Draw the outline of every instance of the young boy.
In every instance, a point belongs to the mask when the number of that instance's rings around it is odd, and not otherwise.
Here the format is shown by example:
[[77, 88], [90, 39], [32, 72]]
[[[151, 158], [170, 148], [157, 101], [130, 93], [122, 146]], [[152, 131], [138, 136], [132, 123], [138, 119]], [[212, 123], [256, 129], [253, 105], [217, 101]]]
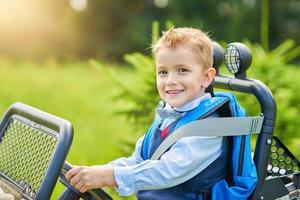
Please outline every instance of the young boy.
[[[157, 116], [155, 121], [159, 121], [158, 125], [153, 124], [148, 131], [154, 134], [148, 134], [137, 141], [134, 153], [129, 158], [120, 158], [105, 165], [100, 166], [82, 167], [84, 166], [75, 167], [66, 174], [66, 177], [75, 188], [82, 192], [95, 188], [99, 188], [105, 186], [116, 187], [118, 194], [122, 196], [137, 194], [138, 199], [170, 199], [174, 200], [178, 199], [197, 199], [202, 195], [208, 194], [212, 185], [226, 176], [227, 167], [226, 142], [222, 137], [186, 137], [182, 138], [178, 141], [166, 152], [157, 160], [151, 160], [149, 159], [155, 150], [159, 145], [172, 131], [180, 119], [198, 107], [212, 97], [204, 91], [211, 83], [216, 73], [214, 68], [212, 68], [213, 56], [213, 51], [212, 42], [207, 35], [198, 29], [188, 28], [171, 28], [158, 40], [153, 49], [156, 67], [157, 87], [160, 97], [166, 103], [163, 107], [157, 109]], [[218, 113], [212, 112], [208, 117], [218, 117]], [[145, 141], [148, 136], [150, 138], [147, 143]]]

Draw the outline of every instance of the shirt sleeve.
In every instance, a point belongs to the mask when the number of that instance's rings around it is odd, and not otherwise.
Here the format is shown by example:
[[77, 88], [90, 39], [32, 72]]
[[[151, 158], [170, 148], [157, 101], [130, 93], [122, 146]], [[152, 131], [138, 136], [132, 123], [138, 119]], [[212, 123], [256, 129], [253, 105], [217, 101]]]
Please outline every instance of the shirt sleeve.
[[137, 142], [136, 143], [135, 149], [132, 155], [128, 157], [122, 157], [112, 161], [107, 164], [110, 165], [114, 167], [129, 166], [135, 165], [143, 161], [142, 157], [141, 156], [141, 150], [144, 137], [144, 136], [140, 138], [139, 138]]
[[163, 154], [160, 160], [147, 160], [128, 166], [114, 166], [114, 174], [117, 185], [117, 191], [120, 196], [128, 196], [140, 190], [161, 189], [171, 187], [187, 181], [199, 173], [212, 163], [212, 162], [218, 158], [221, 153], [223, 137], [200, 137], [184, 137], [177, 141], [170, 149], [170, 150]]

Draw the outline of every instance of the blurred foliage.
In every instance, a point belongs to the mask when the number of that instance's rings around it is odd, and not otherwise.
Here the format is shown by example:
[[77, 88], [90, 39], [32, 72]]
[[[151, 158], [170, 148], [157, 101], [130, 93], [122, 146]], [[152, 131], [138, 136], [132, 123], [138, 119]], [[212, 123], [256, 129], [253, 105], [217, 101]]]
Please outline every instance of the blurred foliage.
[[[261, 8], [260, 0], [219, 0], [203, 1], [191, 0], [187, 1], [179, 0], [125, 0], [121, 1], [115, 0], [73, 0], [63, 1], [55, 0], [51, 1], [29, 0], [25, 1], [11, 0], [2, 2], [0, 10], [0, 56], [6, 55], [18, 58], [22, 57], [42, 60], [49, 57], [62, 59], [95, 58], [108, 61], [122, 61], [124, 53], [141, 52], [149, 55], [148, 47], [151, 42], [151, 22], [157, 20], [160, 24], [164, 24], [170, 20], [177, 26], [190, 26], [200, 28], [209, 32], [216, 41], [240, 41], [245, 38], [255, 43], [260, 42], [261, 13], [267, 8]], [[269, 1], [268, 8], [269, 20], [264, 21], [264, 27], [269, 26], [269, 33], [264, 32], [270, 44], [270, 49], [276, 48], [285, 38], [292, 38], [296, 43], [300, 43], [300, 2], [296, 0], [264, 0], [264, 2]], [[82, 2], [87, 2], [87, 7], [81, 11], [77, 11], [71, 8], [70, 2]]]
[[154, 114], [154, 110], [153, 109], [158, 102], [159, 98], [156, 87], [156, 83], [154, 63], [153, 59], [140, 53], [135, 53], [131, 54], [127, 54], [123, 57], [132, 67], [133, 72], [134, 76], [131, 77], [131, 81], [125, 81], [116, 68], [110, 68], [96, 60], [91, 60], [90, 63], [101, 71], [105, 71], [107, 75], [111, 76], [112, 80], [114, 80], [121, 89], [121, 93], [114, 98], [118, 100], [129, 102], [129, 107], [118, 113], [126, 114], [132, 121], [138, 129], [138, 131], [145, 130], [150, 123], [152, 122]]

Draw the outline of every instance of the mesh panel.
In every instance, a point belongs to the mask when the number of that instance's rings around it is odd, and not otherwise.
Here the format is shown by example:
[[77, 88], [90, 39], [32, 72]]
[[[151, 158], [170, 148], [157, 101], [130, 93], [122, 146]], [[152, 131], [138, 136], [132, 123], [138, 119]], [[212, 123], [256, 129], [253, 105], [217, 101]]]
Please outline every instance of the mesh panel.
[[25, 121], [21, 118], [15, 116], [10, 119], [0, 143], [0, 171], [23, 189], [24, 193], [30, 197], [35, 197], [36, 194], [44, 177], [53, 151], [57, 141], [57, 137], [47, 131], [42, 129], [40, 125]]
[[277, 137], [274, 136], [272, 142], [270, 156], [267, 169], [268, 171], [268, 175], [276, 176], [280, 176], [284, 175], [291, 174], [298, 172], [300, 168], [300, 163]]

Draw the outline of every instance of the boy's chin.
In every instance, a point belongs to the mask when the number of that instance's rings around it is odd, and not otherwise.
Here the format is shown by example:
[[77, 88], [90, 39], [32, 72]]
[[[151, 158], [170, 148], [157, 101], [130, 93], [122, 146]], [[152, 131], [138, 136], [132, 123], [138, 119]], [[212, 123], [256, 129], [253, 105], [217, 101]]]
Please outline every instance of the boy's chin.
[[186, 104], [186, 102], [178, 101], [166, 101], [166, 103], [167, 103], [172, 107], [177, 107], [177, 108], [182, 106]]

